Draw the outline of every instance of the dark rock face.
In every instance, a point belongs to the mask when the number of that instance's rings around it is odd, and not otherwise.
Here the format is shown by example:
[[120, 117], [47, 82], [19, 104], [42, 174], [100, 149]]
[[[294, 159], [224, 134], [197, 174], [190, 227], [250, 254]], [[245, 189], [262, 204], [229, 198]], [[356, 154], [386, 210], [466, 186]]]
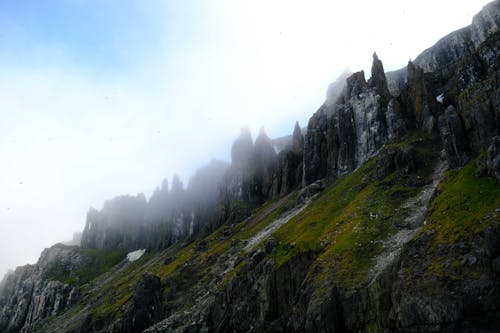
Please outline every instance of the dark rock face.
[[407, 129], [406, 125], [402, 111], [401, 103], [395, 98], [391, 98], [388, 103], [387, 108], [386, 116], [387, 136], [389, 141], [395, 142], [399, 140], [407, 133]]
[[435, 98], [429, 93], [426, 80], [424, 76], [424, 70], [421, 68], [416, 66], [410, 61], [407, 68], [408, 77], [407, 92], [407, 104], [410, 111], [415, 120], [414, 128], [422, 129], [430, 133], [434, 129], [435, 119], [432, 112], [437, 108]]
[[[495, 316], [498, 312], [498, 281], [500, 246], [500, 233], [498, 229], [491, 228], [460, 243], [438, 250], [443, 254], [461, 263], [448, 268], [455, 274], [468, 277], [464, 280], [440, 279], [422, 275], [431, 263], [424, 254], [432, 250], [432, 243], [435, 236], [432, 232], [423, 233], [408, 243], [395, 261], [369, 283], [355, 290], [336, 287], [329, 281], [314, 280], [310, 270], [321, 272], [321, 268], [315, 265], [318, 254], [313, 252], [298, 254], [277, 268], [260, 248], [248, 254], [248, 260], [222, 290], [210, 290], [209, 296], [186, 311], [182, 311], [149, 328], [146, 332], [246, 332], [254, 330], [260, 332], [421, 332], [435, 331], [440, 332], [473, 331], [498, 328], [500, 324]], [[482, 265], [482, 276], [478, 279], [466, 276], [469, 268], [475, 265]], [[271, 238], [266, 246], [267, 253], [272, 253], [276, 245]], [[474, 321], [477, 316], [488, 319], [484, 323]], [[434, 292], [426, 292], [431, 287]]]
[[492, 176], [496, 178], [496, 182], [500, 184], [500, 136], [499, 138], [498, 136], [493, 138], [492, 142], [488, 149], [487, 154], [487, 165], [488, 173]]
[[456, 168], [465, 165], [469, 160], [469, 159], [466, 153], [467, 147], [466, 139], [463, 127], [460, 119], [456, 112], [454, 107], [450, 105], [439, 119], [439, 123], [440, 133], [442, 140], [448, 163], [451, 168]]
[[219, 203], [219, 191], [222, 180], [228, 168], [227, 163], [221, 161], [213, 160], [207, 166], [196, 171], [195, 175], [190, 178], [188, 186], [186, 190], [187, 196], [187, 227], [186, 231], [191, 239], [199, 236], [199, 234], [207, 231], [207, 227], [212, 223], [217, 206]]
[[303, 150], [304, 141], [301, 128], [300, 127], [298, 122], [295, 123], [293, 134], [292, 137], [292, 144], [291, 149], [292, 151], [297, 153], [298, 154], [302, 154]]
[[8, 333], [13, 332], [30, 332], [32, 326], [41, 320], [58, 314], [75, 304], [78, 297], [78, 291], [70, 285], [50, 279], [51, 268], [55, 265], [64, 265], [68, 267], [78, 267], [88, 259], [76, 252], [72, 248], [61, 245], [56, 245], [51, 248], [44, 250], [37, 264], [19, 267], [12, 273], [6, 276], [0, 285], [0, 331]]
[[396, 171], [402, 174], [408, 174], [417, 170], [425, 165], [422, 157], [421, 157], [413, 146], [405, 147], [389, 146], [381, 149], [381, 150], [377, 158], [377, 179], [383, 179], [388, 175]]
[[487, 148], [492, 137], [500, 134], [500, 73], [496, 72], [488, 79], [470, 86], [459, 95], [458, 104], [458, 110], [461, 116], [464, 121], [464, 125], [471, 152], [476, 155]]
[[307, 133], [304, 140], [304, 183], [307, 184], [317, 179], [325, 177], [327, 169], [326, 163], [327, 155], [326, 136], [327, 126], [325, 106], [322, 106], [310, 119], [308, 124]]
[[272, 194], [274, 196], [281, 195], [285, 195], [298, 186], [302, 185], [303, 162], [302, 164], [304, 140], [298, 122], [296, 122], [294, 130], [291, 145], [279, 152], [278, 157], [277, 168], [274, 176]]
[[492, 137], [500, 134], [500, 120], [499, 59], [498, 50], [499, 38], [498, 27], [500, 23], [498, 12], [499, 2], [495, 0], [475, 16], [472, 25], [452, 33], [421, 54], [403, 70], [390, 73], [390, 80], [385, 76], [382, 63], [374, 53], [371, 79], [367, 83], [362, 72], [355, 73], [348, 78], [342, 95], [333, 102], [330, 98], [310, 119], [304, 147], [304, 183], [309, 184], [317, 179], [330, 178], [352, 171], [378, 150], [386, 141], [396, 142], [410, 130], [422, 130], [432, 135], [440, 133], [451, 167], [463, 166], [471, 156], [477, 156], [488, 147]]
[[[426, 256], [416, 255], [428, 250], [433, 237], [430, 233], [411, 241], [397, 260], [368, 285], [355, 291], [336, 288], [330, 284], [319, 286], [313, 284], [302, 272], [309, 267], [314, 256], [293, 258], [287, 265], [277, 270], [272, 269], [272, 262], [264, 260], [246, 266], [215, 301], [207, 321], [196, 332], [205, 330], [245, 332], [252, 328], [265, 332], [362, 332], [371, 330], [375, 331], [414, 332], [430, 331], [449, 332], [473, 330], [480, 328], [472, 319], [464, 324], [464, 318], [472, 318], [479, 313], [493, 320], [487, 324], [494, 326], [494, 315], [498, 308], [498, 282], [493, 271], [489, 267], [497, 265], [498, 247], [488, 245], [498, 242], [498, 230], [490, 230], [488, 235], [479, 235], [462, 245], [464, 252], [473, 247], [475, 255], [466, 254], [462, 257], [476, 258], [455, 270], [466, 270], [469, 266], [481, 261], [485, 267], [484, 274], [479, 280], [458, 281], [453, 283], [424, 280], [418, 270], [425, 266]], [[433, 283], [436, 289], [436, 295], [428, 295], [423, 289], [430, 288]], [[449, 248], [451, 258], [463, 254], [453, 254], [454, 249]], [[223, 323], [223, 329], [216, 324]], [[490, 242], [483, 241], [488, 237]]]
[[235, 141], [232, 146], [232, 162], [230, 167], [221, 180], [219, 191], [219, 201], [214, 224], [211, 228], [212, 231], [219, 225], [230, 220], [232, 223], [239, 222], [248, 216], [250, 203], [253, 199], [253, 182], [251, 166], [253, 163], [253, 140], [250, 132], [248, 128], [242, 128], [240, 136]]
[[271, 141], [262, 128], [254, 144], [252, 141], [250, 132], [245, 128], [238, 139], [234, 142], [232, 150], [232, 164], [220, 183], [218, 200], [218, 208], [216, 214], [214, 228], [223, 223], [235, 223], [240, 222], [249, 215], [251, 208], [261, 204], [276, 194], [276, 174], [278, 167], [279, 160]]
[[[267, 332], [277, 331], [286, 327], [286, 314], [291, 314], [294, 302], [300, 291], [301, 284], [305, 277], [306, 272], [314, 257], [310, 254], [296, 256], [277, 270], [273, 269], [271, 261], [250, 261], [239, 274], [242, 278], [234, 279], [225, 292], [216, 295], [216, 300], [209, 309], [210, 324], [215, 325], [219, 323], [224, 323], [224, 331], [247, 332], [253, 330]], [[248, 299], [255, 300], [248, 303]]]
[[[368, 84], [365, 79], [362, 71], [354, 74], [347, 79], [343, 95], [339, 100], [339, 104], [324, 104], [310, 119], [304, 143], [304, 183], [309, 184], [317, 179], [326, 178], [333, 178], [352, 171], [358, 167], [377, 151], [387, 141], [389, 134], [387, 128], [386, 114], [390, 96], [382, 64], [375, 54], [372, 71], [374, 75]], [[398, 106], [392, 101], [389, 119], [391, 126], [391, 137], [402, 134], [405, 130]]]
[[371, 87], [375, 88], [376, 92], [382, 99], [382, 103], [386, 106], [391, 96], [388, 87], [388, 85], [383, 65], [376, 54], [375, 52], [373, 55], [373, 62], [371, 72], [371, 78], [368, 83]]
[[344, 102], [348, 101], [351, 97], [355, 97], [360, 94], [366, 91], [367, 87], [367, 83], [365, 79], [364, 72], [365, 71], [360, 71], [355, 73], [354, 73], [349, 77], [346, 80], [346, 89], [344, 95]]
[[262, 128], [255, 142], [253, 156], [253, 163], [251, 168], [252, 172], [252, 200], [254, 200], [260, 204], [270, 198], [272, 194], [271, 190], [272, 190], [273, 177], [277, 166], [277, 155], [271, 144], [271, 141], [265, 132], [263, 128]]
[[160, 279], [156, 276], [148, 272], [143, 273], [141, 281], [137, 284], [135, 292], [132, 299], [132, 304], [127, 313], [123, 317], [120, 330], [118, 331], [132, 333], [137, 332], [141, 332], [152, 324], [160, 320], [161, 319], [163, 295], [162, 294], [162, 287]]

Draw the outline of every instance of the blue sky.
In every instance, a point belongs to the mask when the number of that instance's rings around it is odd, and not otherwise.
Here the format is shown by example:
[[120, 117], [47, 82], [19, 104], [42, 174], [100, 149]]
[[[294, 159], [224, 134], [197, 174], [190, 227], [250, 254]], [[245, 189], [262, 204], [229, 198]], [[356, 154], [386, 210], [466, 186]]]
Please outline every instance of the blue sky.
[[[129, 1], [56, 1], [52, 0], [44, 1], [29, 0], [13, 1], [3, 0], [1, 4], [0, 23], [2, 43], [0, 45], [3, 63], [7, 62], [15, 66], [36, 66], [59, 65], [58, 61], [63, 61], [70, 65], [79, 67], [95, 74], [100, 73], [107, 75], [116, 74], [133, 66], [135, 62], [141, 61], [156, 48], [160, 40], [164, 39], [173, 44], [179, 43], [182, 39], [188, 32], [172, 31], [178, 26], [179, 13], [164, 5], [153, 7], [143, 5], [147, 2]], [[158, 29], [164, 25], [156, 16], [154, 9], [159, 9], [164, 15], [164, 19], [172, 29]]]
[[10, 267], [36, 261], [41, 250], [57, 242], [71, 238], [72, 233], [83, 229], [87, 209], [91, 206], [100, 208], [105, 200], [120, 194], [144, 192], [148, 197], [163, 178], [171, 178], [175, 171], [186, 181], [196, 168], [213, 158], [228, 159], [231, 143], [243, 125], [249, 125], [255, 134], [262, 125], [273, 138], [291, 133], [296, 119], [305, 127], [310, 116], [323, 102], [327, 86], [347, 67], [369, 73], [372, 52], [376, 51], [387, 70], [398, 69], [446, 34], [470, 23], [473, 15], [488, 1], [480, 0], [458, 4], [450, 0], [353, 1], [235, 0], [192, 1], [72, 0], [0, 0], [0, 155], [4, 157], [0, 171], [0, 235], [16, 235], [0, 240], [0, 275]]

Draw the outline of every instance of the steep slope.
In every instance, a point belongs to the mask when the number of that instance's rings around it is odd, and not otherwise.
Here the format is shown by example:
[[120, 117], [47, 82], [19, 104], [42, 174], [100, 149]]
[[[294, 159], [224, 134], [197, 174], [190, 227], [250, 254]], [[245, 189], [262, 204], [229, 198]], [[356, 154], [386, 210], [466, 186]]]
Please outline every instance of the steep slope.
[[[330, 87], [325, 102], [311, 118], [304, 135], [297, 123], [289, 145], [277, 154], [263, 129], [255, 142], [246, 128], [232, 146], [232, 165], [214, 163], [197, 174], [186, 189], [175, 177], [170, 188], [165, 182], [149, 201], [141, 195], [120, 197], [108, 202], [102, 211], [90, 211], [82, 238], [82, 248], [57, 245], [44, 251], [37, 265], [20, 267], [0, 284], [0, 331], [15, 332], [299, 332], [467, 331], [500, 329], [500, 87], [499, 82], [500, 0], [493, 1], [474, 17], [472, 25], [448, 35], [401, 70], [386, 77], [381, 60], [374, 53], [370, 80], [366, 80], [363, 72], [351, 74]], [[127, 251], [145, 248], [147, 253], [133, 263], [124, 258]]]
[[[148, 332], [199, 331], [335, 331], [399, 330], [404, 331], [453, 330], [482, 326], [473, 320], [478, 318], [495, 327], [492, 321], [499, 311], [498, 288], [499, 235], [500, 188], [491, 177], [476, 177], [474, 161], [461, 170], [443, 173], [437, 141], [410, 136], [404, 144], [387, 147], [388, 152], [380, 154], [351, 175], [342, 177], [312, 198], [307, 199], [307, 188], [266, 204], [244, 222], [231, 226], [223, 226], [207, 238], [188, 244], [180, 244], [163, 251], [150, 253], [133, 263], [123, 262], [85, 287], [82, 293], [87, 295], [78, 306], [40, 322], [39, 331], [57, 331], [65, 327], [69, 331], [110, 331], [137, 332], [157, 322]], [[384, 168], [394, 156], [393, 151], [414, 152], [397, 168]], [[391, 242], [401, 232], [412, 233], [396, 248]], [[395, 256], [380, 267], [380, 258], [392, 252]], [[429, 196], [441, 178], [434, 200], [429, 204]], [[414, 219], [415, 214], [425, 214], [427, 220]]]

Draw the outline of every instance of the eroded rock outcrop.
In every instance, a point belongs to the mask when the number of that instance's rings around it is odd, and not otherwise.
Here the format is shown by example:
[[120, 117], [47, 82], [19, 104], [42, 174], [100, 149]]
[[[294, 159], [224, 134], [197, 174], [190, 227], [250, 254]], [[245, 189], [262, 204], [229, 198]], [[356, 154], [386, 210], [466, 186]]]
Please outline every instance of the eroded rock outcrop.
[[252, 179], [252, 202], [254, 199], [257, 203], [261, 204], [272, 196], [272, 191], [273, 177], [277, 167], [277, 154], [272, 146], [271, 141], [262, 127], [255, 141], [251, 167]]
[[407, 127], [405, 120], [405, 116], [402, 111], [402, 107], [401, 104], [397, 98], [391, 98], [388, 103], [387, 108], [386, 115], [387, 137], [389, 141], [394, 142], [398, 141], [408, 132]]
[[472, 154], [477, 155], [487, 148], [492, 137], [500, 134], [500, 72], [496, 71], [487, 79], [471, 85], [460, 93], [458, 101], [458, 111], [464, 122], [464, 127], [469, 145]]
[[492, 139], [492, 142], [487, 151], [487, 167], [489, 175], [494, 176], [496, 180], [500, 185], [500, 137], [497, 136]]
[[407, 68], [408, 77], [407, 82], [407, 106], [415, 120], [414, 128], [422, 129], [430, 133], [434, 130], [435, 122], [434, 114], [437, 107], [437, 103], [434, 96], [432, 96], [428, 89], [428, 85], [425, 77], [423, 68], [416, 66], [413, 62], [409, 61]]
[[443, 141], [443, 144], [449, 166], [452, 168], [460, 167], [466, 164], [469, 160], [467, 153], [467, 144], [464, 130], [460, 119], [454, 107], [450, 105], [440, 117], [439, 122], [440, 134]]
[[303, 164], [302, 162], [303, 158], [303, 149], [304, 141], [299, 124], [296, 122], [293, 133], [291, 144], [278, 153], [278, 161], [276, 170], [273, 181], [273, 196], [284, 195], [302, 184]]
[[[396, 101], [390, 102], [391, 99], [381, 61], [374, 53], [372, 69], [372, 77], [369, 82], [366, 82], [363, 71], [352, 74], [346, 81], [346, 85], [341, 96], [336, 104], [324, 103], [309, 121], [307, 133], [304, 142], [304, 183], [309, 184], [314, 181], [325, 177], [332, 178], [352, 171], [358, 167], [377, 151], [387, 141], [389, 136], [392, 138], [404, 134], [405, 128], [399, 106]], [[387, 110], [390, 103], [391, 111], [387, 120]], [[391, 125], [389, 134], [387, 122]]]
[[163, 311], [163, 299], [162, 286], [160, 278], [148, 272], [144, 272], [139, 283], [136, 285], [134, 293], [132, 297], [131, 305], [127, 312], [120, 321], [119, 323], [115, 324], [116, 331], [127, 333], [141, 332], [152, 324], [161, 320], [161, 314]]
[[6, 276], [0, 285], [0, 331], [8, 333], [13, 332], [31, 332], [33, 325], [44, 319], [58, 314], [69, 307], [73, 306], [78, 300], [79, 294], [77, 289], [69, 284], [53, 279], [63, 269], [74, 270], [90, 262], [89, 258], [70, 247], [60, 244], [44, 250], [36, 264], [19, 267], [12, 273]]

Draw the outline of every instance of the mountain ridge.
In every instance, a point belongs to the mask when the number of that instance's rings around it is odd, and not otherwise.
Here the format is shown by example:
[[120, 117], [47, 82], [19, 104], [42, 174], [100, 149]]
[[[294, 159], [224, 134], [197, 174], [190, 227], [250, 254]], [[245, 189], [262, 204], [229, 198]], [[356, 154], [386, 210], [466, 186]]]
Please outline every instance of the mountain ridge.
[[[255, 142], [246, 128], [232, 145], [232, 164], [214, 161], [197, 173], [185, 189], [178, 178], [163, 183], [148, 202], [143, 196], [122, 196], [109, 201], [101, 211], [89, 210], [80, 247], [57, 245], [43, 252], [37, 264], [20, 267], [0, 283], [0, 332], [65, 332], [205, 332], [288, 331], [292, 332], [381, 331], [469, 331], [500, 328], [497, 318], [500, 311], [500, 138], [499, 46], [500, 4], [498, 0], [484, 7], [467, 27], [447, 35], [398, 72], [385, 73], [381, 60], [374, 54], [370, 80], [366, 81], [363, 71], [346, 75], [345, 84], [339, 84], [337, 93], [330, 85], [325, 103], [310, 118], [305, 135], [296, 123], [290, 143], [277, 153], [271, 140], [262, 129]], [[142, 248], [149, 251], [135, 263], [122, 260], [126, 252]]]

